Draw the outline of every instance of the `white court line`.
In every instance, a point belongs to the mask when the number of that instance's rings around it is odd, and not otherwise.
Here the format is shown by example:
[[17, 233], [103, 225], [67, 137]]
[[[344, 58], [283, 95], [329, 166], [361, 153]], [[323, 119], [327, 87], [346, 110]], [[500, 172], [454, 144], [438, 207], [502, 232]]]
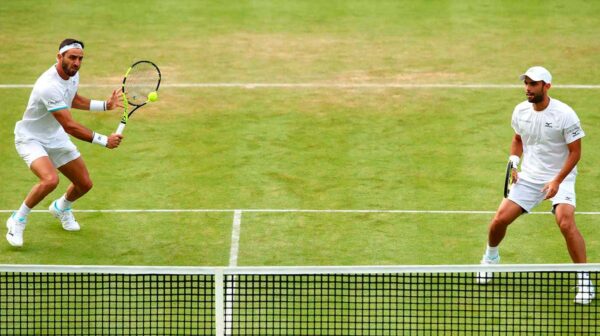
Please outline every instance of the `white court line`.
[[236, 267], [238, 260], [239, 245], [240, 239], [241, 225], [242, 211], [240, 210], [234, 210], [234, 216], [232, 225], [231, 242], [230, 250], [229, 267]]
[[[229, 267], [237, 267], [238, 261], [239, 247], [241, 227], [242, 210], [235, 210], [232, 224], [231, 243], [230, 250]], [[230, 331], [232, 330], [232, 325], [231, 316], [233, 316], [233, 301], [237, 277], [233, 276], [231, 285], [227, 287], [225, 298], [224, 311], [224, 335], [230, 335]]]
[[[476, 84], [426, 83], [422, 84], [400, 83], [347, 83], [349, 82], [338, 83], [334, 82], [330, 83], [255, 83], [247, 82], [217, 83], [162, 83], [161, 88], [234, 88], [257, 89], [265, 88], [268, 89], [300, 89], [304, 88], [313, 89], [317, 88], [326, 89], [383, 89], [387, 88], [410, 89], [509, 89], [522, 88], [523, 84], [500, 84], [486, 83]], [[554, 84], [553, 88], [574, 89], [600, 89], [600, 84]], [[0, 84], [0, 89], [28, 89], [33, 87], [33, 84]], [[79, 87], [113, 87], [121, 85], [119, 84], [108, 84], [96, 83], [94, 84], [80, 84]]]
[[[388, 210], [384, 209], [81, 209], [83, 210], [73, 209], [74, 212], [83, 213], [213, 213], [224, 212], [226, 213], [239, 211], [241, 219], [241, 212], [262, 213], [389, 213], [412, 214], [495, 214], [496, 210], [412, 210], [392, 209]], [[599, 211], [583, 211], [575, 213], [578, 215], [600, 215]], [[541, 211], [529, 213], [535, 215], [550, 215], [551, 211]], [[11, 213], [16, 210], [0, 210], [0, 213]], [[47, 212], [47, 210], [32, 210], [32, 212], [42, 213]]]

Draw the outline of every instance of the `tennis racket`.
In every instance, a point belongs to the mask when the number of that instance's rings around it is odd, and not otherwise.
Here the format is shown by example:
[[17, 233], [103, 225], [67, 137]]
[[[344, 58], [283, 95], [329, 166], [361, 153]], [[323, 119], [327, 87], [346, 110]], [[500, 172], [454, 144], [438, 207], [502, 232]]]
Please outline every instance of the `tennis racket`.
[[124, 77], [122, 85], [124, 112], [116, 133], [121, 135], [130, 117], [136, 110], [150, 102], [151, 94], [156, 98], [156, 93], [159, 88], [161, 80], [161, 73], [157, 65], [150, 61], [142, 60], [134, 63], [127, 71]]
[[512, 170], [517, 168], [513, 166], [513, 162], [509, 160], [507, 164], [504, 185], [504, 197], [506, 198], [508, 195], [513, 185], [514, 181], [512, 175]]

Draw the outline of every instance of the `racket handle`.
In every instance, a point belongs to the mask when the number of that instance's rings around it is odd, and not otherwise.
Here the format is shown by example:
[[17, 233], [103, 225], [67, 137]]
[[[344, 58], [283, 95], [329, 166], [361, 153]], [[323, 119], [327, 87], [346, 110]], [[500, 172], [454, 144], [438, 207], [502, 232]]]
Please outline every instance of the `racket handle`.
[[126, 125], [125, 123], [120, 123], [115, 133], [120, 135], [122, 134], [124, 129]]

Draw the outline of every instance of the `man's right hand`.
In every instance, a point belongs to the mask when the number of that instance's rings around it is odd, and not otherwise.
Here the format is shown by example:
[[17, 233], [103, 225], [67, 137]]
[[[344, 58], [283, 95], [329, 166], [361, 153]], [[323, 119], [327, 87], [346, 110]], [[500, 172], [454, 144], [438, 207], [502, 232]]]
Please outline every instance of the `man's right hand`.
[[114, 133], [109, 136], [108, 135], [108, 139], [106, 147], [110, 149], [117, 148], [120, 144], [123, 138], [123, 135]]

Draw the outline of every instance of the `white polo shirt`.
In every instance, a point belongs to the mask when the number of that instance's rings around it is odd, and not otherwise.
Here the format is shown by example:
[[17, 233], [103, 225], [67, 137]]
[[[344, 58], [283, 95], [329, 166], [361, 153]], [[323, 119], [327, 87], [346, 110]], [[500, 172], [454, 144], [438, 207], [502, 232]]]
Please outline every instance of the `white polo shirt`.
[[63, 142], [70, 139], [68, 135], [51, 113], [66, 108], [70, 109], [74, 98], [78, 88], [79, 80], [79, 73], [67, 80], [63, 80], [56, 71], [56, 64], [42, 74], [37, 80], [31, 93], [27, 107], [21, 120], [17, 122], [14, 131], [15, 137], [15, 141], [20, 141], [35, 140], [44, 145], [50, 145]]
[[[548, 107], [542, 111], [534, 111], [532, 103], [525, 101], [517, 105], [513, 112], [511, 124], [516, 134], [520, 135], [523, 143], [523, 158], [519, 178], [534, 183], [548, 183], [560, 172], [569, 154], [567, 144], [582, 138], [585, 134], [580, 125], [580, 120], [572, 108], [556, 99], [551, 98]], [[577, 173], [576, 166], [564, 180], [574, 180]]]

